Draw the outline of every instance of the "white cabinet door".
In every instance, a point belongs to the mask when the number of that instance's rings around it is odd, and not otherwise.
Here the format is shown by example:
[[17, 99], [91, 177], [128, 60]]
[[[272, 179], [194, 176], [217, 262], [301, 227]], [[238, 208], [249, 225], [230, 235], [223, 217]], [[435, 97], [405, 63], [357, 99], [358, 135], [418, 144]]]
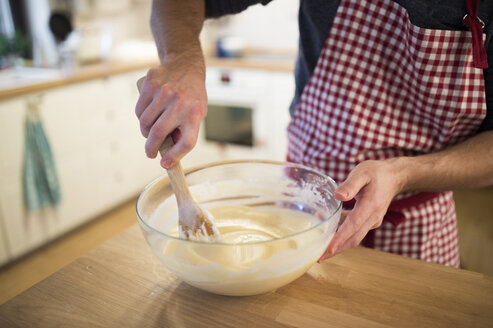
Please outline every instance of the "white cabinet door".
[[101, 127], [103, 115], [98, 104], [104, 95], [103, 84], [100, 79], [88, 82], [82, 83], [52, 90], [46, 93], [41, 106], [45, 130], [50, 141], [57, 166], [61, 186], [62, 202], [57, 208], [59, 219], [57, 223], [57, 233], [64, 232], [99, 214], [104, 201], [95, 193], [100, 178], [93, 173], [94, 160], [92, 156], [93, 148], [101, 146], [101, 138], [105, 137]]
[[135, 115], [135, 105], [139, 95], [136, 85], [136, 81], [145, 74], [145, 70], [117, 75], [103, 81], [105, 93], [100, 102], [100, 110], [104, 115], [104, 137], [100, 142], [100, 147], [93, 148], [96, 166], [92, 169], [102, 178], [98, 190], [99, 195], [109, 203], [116, 204], [124, 199], [137, 195], [150, 182], [166, 172], [159, 166], [159, 160], [147, 158], [144, 149], [145, 139], [141, 134], [138, 120]]
[[136, 82], [145, 72], [136, 72], [116, 75], [109, 78], [96, 80], [58, 89], [47, 95], [44, 104], [46, 127], [51, 131], [53, 148], [59, 164], [60, 177], [62, 181], [62, 195], [66, 201], [59, 209], [65, 219], [59, 226], [60, 230], [67, 230], [110, 209], [135, 196], [150, 182], [164, 172], [159, 165], [159, 161], [149, 159], [145, 156], [144, 147], [145, 140], [140, 133], [139, 124], [134, 112], [135, 104], [138, 98]]
[[100, 79], [59, 88], [44, 92], [40, 108], [45, 131], [52, 149], [60, 182], [62, 199], [60, 205], [53, 209], [45, 209], [38, 211], [28, 211], [24, 208], [22, 178], [24, 143], [24, 118], [26, 110], [26, 99], [20, 97], [0, 103], [0, 211], [5, 222], [6, 241], [13, 257], [17, 257], [73, 228], [138, 195], [145, 185], [163, 173], [158, 160], [151, 160], [146, 157], [144, 151], [144, 139], [140, 134], [139, 125], [134, 113], [134, 107], [138, 97], [135, 82], [144, 72], [117, 75], [108, 79]]

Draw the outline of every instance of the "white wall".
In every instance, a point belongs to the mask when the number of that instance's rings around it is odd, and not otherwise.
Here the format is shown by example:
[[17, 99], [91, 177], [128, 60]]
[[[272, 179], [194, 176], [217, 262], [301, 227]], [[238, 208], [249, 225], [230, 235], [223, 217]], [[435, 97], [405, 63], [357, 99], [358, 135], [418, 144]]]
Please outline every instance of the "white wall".
[[227, 29], [228, 34], [240, 36], [246, 40], [249, 46], [261, 48], [297, 49], [298, 39], [298, 30], [297, 17], [299, 2], [298, 0], [275, 0], [265, 6], [259, 5], [252, 6], [244, 12], [236, 16], [231, 22]]
[[259, 48], [274, 50], [279, 50], [296, 51], [298, 43], [298, 14], [299, 0], [275, 0], [265, 6], [259, 4], [252, 6], [242, 13], [218, 19], [208, 20], [205, 25], [202, 37], [203, 42], [214, 42], [216, 38], [223, 36], [235, 36], [240, 37], [246, 41], [246, 47]]
[[[258, 5], [252, 6], [240, 14], [232, 15], [216, 19], [207, 20], [201, 35], [201, 39], [206, 52], [211, 51], [217, 38], [223, 36], [239, 36], [246, 42], [246, 47], [295, 52], [298, 44], [298, 27], [297, 20], [299, 0], [274, 0], [266, 6]], [[151, 0], [123, 0], [111, 1], [111, 6], [105, 1], [78, 0], [75, 23], [76, 27], [87, 33], [98, 31], [104, 28], [110, 29], [113, 36], [113, 44], [115, 48], [129, 40], [143, 40], [152, 41], [152, 37], [149, 26], [149, 21]]]

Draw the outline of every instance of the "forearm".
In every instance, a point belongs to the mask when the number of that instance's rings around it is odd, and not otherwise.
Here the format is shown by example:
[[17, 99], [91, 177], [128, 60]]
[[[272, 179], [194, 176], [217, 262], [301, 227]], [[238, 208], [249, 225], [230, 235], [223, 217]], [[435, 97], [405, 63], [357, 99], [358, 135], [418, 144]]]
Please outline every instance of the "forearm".
[[442, 151], [425, 155], [413, 157], [402, 157], [389, 160], [394, 162], [395, 171], [401, 182], [401, 187], [402, 191], [432, 191], [453, 190], [482, 187], [490, 185], [493, 185], [493, 131], [488, 131], [477, 135], [461, 143]]
[[163, 63], [178, 59], [185, 61], [196, 68], [204, 70], [204, 60], [199, 38], [205, 17], [204, 0], [154, 0], [152, 6], [151, 23], [151, 27], [158, 51], [161, 63]]

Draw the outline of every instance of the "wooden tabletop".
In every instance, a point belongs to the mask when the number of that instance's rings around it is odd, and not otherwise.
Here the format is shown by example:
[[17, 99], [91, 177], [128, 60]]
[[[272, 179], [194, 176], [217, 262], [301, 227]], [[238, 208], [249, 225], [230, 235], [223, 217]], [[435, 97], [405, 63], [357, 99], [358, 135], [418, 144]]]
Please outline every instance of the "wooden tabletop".
[[151, 252], [138, 227], [134, 226], [122, 234], [98, 247], [0, 307], [0, 327], [239, 327], [469, 327], [493, 327], [493, 277], [473, 272], [455, 269], [367, 249], [356, 248], [314, 266], [298, 280], [274, 292], [252, 297], [226, 297], [203, 292], [182, 282], [166, 270]]

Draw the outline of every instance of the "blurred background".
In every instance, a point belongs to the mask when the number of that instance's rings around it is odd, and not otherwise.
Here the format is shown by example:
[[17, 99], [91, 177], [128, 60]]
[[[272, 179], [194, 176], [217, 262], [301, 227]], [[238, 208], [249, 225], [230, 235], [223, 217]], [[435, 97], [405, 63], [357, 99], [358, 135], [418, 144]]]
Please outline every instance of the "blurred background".
[[[151, 67], [159, 64], [149, 25], [151, 0], [0, 0], [0, 296], [2, 303], [136, 222], [134, 207], [136, 197], [146, 184], [164, 173], [158, 161], [145, 158], [144, 143], [133, 111], [138, 95], [135, 83]], [[298, 0], [277, 0], [266, 6], [257, 5], [240, 14], [207, 21], [201, 35], [202, 46], [206, 55], [209, 114], [201, 129], [197, 146], [182, 162], [188, 168], [215, 161], [245, 158], [284, 160], [286, 152], [286, 127], [289, 121], [288, 109], [294, 90], [293, 70], [298, 41], [297, 20]], [[456, 192], [462, 264], [464, 268], [493, 275], [493, 262], [490, 255], [493, 250], [493, 188]]]

